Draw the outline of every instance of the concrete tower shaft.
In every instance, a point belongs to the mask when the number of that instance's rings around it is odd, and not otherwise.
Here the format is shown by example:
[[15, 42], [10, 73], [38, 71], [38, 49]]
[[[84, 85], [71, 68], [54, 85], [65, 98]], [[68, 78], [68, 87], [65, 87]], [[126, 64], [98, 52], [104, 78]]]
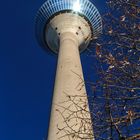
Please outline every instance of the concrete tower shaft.
[[[93, 140], [93, 136], [92, 125], [86, 92], [85, 87], [82, 69], [80, 58], [79, 50], [82, 50], [87, 47], [87, 46], [90, 41], [91, 35], [91, 30], [89, 25], [85, 19], [79, 16], [72, 13], [64, 13], [66, 14], [61, 14], [53, 18], [50, 22], [46, 28], [46, 40], [49, 46], [54, 45], [58, 42], [59, 48], [59, 52], [55, 84], [54, 90], [52, 107], [50, 124], [49, 131], [48, 140], [57, 140], [61, 137], [61, 140], [73, 140], [76, 136], [78, 140], [84, 139], [88, 138]], [[70, 99], [71, 98], [75, 98], [74, 103], [68, 99], [68, 95]], [[71, 135], [66, 135], [66, 131], [71, 131]], [[79, 110], [84, 107], [83, 112], [79, 113]], [[88, 120], [87, 124], [83, 121], [84, 119]], [[70, 115], [70, 110], [75, 113]], [[53, 33], [54, 33], [52, 37], [48, 36]], [[58, 129], [63, 129], [65, 130], [61, 131]], [[69, 121], [65, 120], [69, 118]], [[60, 131], [58, 134], [55, 134], [59, 131]], [[59, 39], [59, 42], [56, 41]], [[53, 36], [53, 41], [52, 39]], [[84, 131], [85, 128], [85, 133]]]
[[[79, 43], [76, 36], [72, 33], [68, 32], [66, 32], [61, 35], [60, 40], [60, 46], [58, 60], [56, 76], [55, 85], [54, 90], [52, 107], [50, 124], [48, 136], [48, 140], [60, 140], [72, 140], [77, 137], [77, 140], [80, 140], [84, 138], [86, 139], [88, 137], [93, 140], [92, 122], [91, 122], [89, 110], [84, 81], [83, 75], [80, 58], [79, 51], [78, 47]], [[82, 113], [80, 112], [81, 108], [84, 108]], [[87, 125], [84, 121], [85, 118], [87, 122]], [[71, 132], [67, 135], [66, 131]], [[82, 124], [82, 119], [83, 121], [83, 127]], [[61, 130], [59, 129], [65, 129], [63, 130], [59, 131]], [[70, 101], [73, 100], [74, 102]], [[85, 113], [84, 115], [82, 114]], [[85, 128], [85, 133], [84, 131]]]
[[53, 52], [58, 53], [58, 61], [56, 75], [53, 97], [51, 114], [50, 121], [48, 136], [48, 140], [83, 140], [94, 140], [94, 136], [92, 127], [92, 123], [90, 113], [83, 75], [81, 63], [80, 58], [80, 52], [84, 51], [87, 47], [92, 39], [100, 35], [102, 31], [102, 24], [101, 17], [98, 11], [94, 5], [88, 0], [47, 0], [41, 7], [38, 12], [36, 19], [36, 36], [39, 42], [46, 50], [48, 46]]

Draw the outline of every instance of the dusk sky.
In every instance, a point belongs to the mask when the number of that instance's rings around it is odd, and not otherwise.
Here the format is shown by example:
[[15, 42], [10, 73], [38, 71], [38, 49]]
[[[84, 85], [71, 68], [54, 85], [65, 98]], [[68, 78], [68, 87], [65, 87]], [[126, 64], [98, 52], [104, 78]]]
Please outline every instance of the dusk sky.
[[[43, 140], [43, 139], [47, 133], [48, 128], [51, 103], [52, 96], [53, 92], [53, 86], [55, 78], [55, 73], [57, 61], [57, 56], [50, 51], [46, 52], [39, 46], [36, 40], [34, 26], [35, 16], [38, 9], [46, 0], [10, 0], [6, 1], [2, 0], [0, 6], [0, 31], [1, 35], [0, 40], [0, 140]], [[94, 72], [92, 66], [94, 62], [94, 58], [88, 57], [86, 51], [80, 56], [82, 61], [85, 80], [94, 80]], [[105, 10], [105, 0], [93, 0], [94, 5], [95, 5], [101, 14], [103, 14]]]

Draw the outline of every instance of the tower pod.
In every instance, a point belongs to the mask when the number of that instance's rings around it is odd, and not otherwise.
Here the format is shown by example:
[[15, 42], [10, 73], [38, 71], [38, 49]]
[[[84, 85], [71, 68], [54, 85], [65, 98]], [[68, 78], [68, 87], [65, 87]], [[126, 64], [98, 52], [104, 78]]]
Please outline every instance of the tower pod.
[[[41, 7], [38, 12], [36, 16], [36, 21], [35, 25], [36, 31], [36, 36], [39, 43], [43, 48], [49, 47], [53, 52], [58, 52], [59, 48], [60, 36], [60, 34], [62, 34], [66, 28], [70, 30], [73, 29], [73, 31], [72, 32], [76, 34], [78, 38], [82, 41], [79, 47], [80, 52], [86, 49], [91, 39], [99, 36], [102, 32], [102, 22], [101, 17], [96, 7], [88, 0], [47, 0]], [[61, 26], [62, 24], [67, 26]], [[87, 30], [91, 29], [90, 30], [90, 31]], [[66, 16], [67, 13], [67, 18]]]

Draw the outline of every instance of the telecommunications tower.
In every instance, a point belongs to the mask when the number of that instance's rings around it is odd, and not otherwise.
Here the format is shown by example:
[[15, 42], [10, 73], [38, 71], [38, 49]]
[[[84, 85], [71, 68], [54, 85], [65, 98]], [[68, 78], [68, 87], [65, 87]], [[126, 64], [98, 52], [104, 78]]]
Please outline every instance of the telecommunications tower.
[[87, 47], [92, 39], [100, 35], [102, 31], [102, 24], [101, 17], [98, 11], [94, 5], [88, 0], [47, 0], [41, 7], [38, 12], [36, 18], [36, 34], [38, 41], [45, 50], [48, 46], [53, 52], [58, 53], [58, 62], [57, 66], [55, 83], [53, 97], [51, 113], [49, 129], [48, 136], [48, 140], [75, 140], [89, 139], [94, 140], [91, 120], [90, 113], [82, 113], [82, 111], [89, 112], [89, 108], [88, 103], [84, 81], [80, 57], [79, 53], [84, 51]]

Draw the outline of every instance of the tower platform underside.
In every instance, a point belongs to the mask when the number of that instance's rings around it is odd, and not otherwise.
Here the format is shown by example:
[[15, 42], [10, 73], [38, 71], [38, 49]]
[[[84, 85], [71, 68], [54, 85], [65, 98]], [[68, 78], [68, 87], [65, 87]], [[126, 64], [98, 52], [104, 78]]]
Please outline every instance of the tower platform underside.
[[[97, 38], [102, 32], [102, 20], [99, 12], [95, 6], [88, 0], [47, 0], [41, 7], [38, 12], [36, 18], [35, 28], [36, 32], [36, 36], [39, 43], [42, 47], [46, 50], [48, 46], [45, 35], [46, 33], [45, 31], [46, 27], [53, 19], [54, 18], [62, 14], [65, 14], [70, 13], [74, 15], [76, 15], [86, 20], [90, 26], [91, 32], [92, 32], [91, 39]], [[52, 49], [54, 52], [58, 52], [58, 48], [57, 47]], [[87, 47], [81, 47], [81, 50], [79, 51], [82, 51]]]
[[61, 34], [66, 33], [70, 33], [74, 35], [77, 40], [79, 44], [79, 48], [80, 52], [81, 52], [86, 49], [86, 48], [91, 40], [92, 35], [92, 31], [90, 26], [88, 22], [82, 17], [77, 14], [73, 13], [63, 13], [56, 16], [51, 20], [50, 21], [46, 26], [45, 33], [45, 37], [46, 43], [47, 43], [49, 48], [54, 52], [58, 52], [59, 50]]

